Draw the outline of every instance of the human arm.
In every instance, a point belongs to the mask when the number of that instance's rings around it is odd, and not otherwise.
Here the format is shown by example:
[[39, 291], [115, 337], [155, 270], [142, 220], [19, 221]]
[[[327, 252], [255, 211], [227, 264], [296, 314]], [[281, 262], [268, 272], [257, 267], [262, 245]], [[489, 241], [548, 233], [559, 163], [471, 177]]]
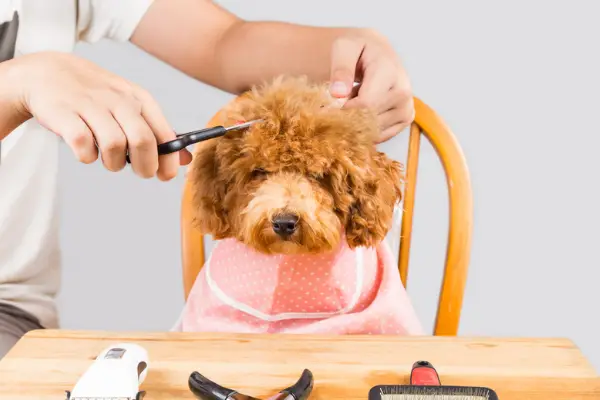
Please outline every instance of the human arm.
[[19, 103], [16, 99], [14, 94], [15, 92], [14, 70], [11, 66], [9, 61], [0, 63], [0, 140], [2, 140], [20, 125], [29, 119], [30, 117], [24, 108]]
[[148, 178], [155, 176], [162, 180], [169, 180], [176, 176], [180, 163], [189, 163], [189, 153], [157, 156], [157, 143], [175, 138], [175, 134], [163, 116], [157, 104], [148, 93], [134, 84], [103, 69], [88, 61], [70, 54], [57, 52], [40, 52], [22, 56], [0, 63], [0, 140], [6, 136], [25, 121], [33, 117], [45, 128], [61, 137], [82, 163], [92, 163], [100, 156], [105, 167], [112, 171], [120, 171], [125, 165], [125, 154], [129, 152], [134, 172], [141, 177]]
[[[209, 0], [154, 0], [135, 30], [131, 38], [132, 43], [190, 76], [228, 92], [237, 94], [281, 74], [304, 75], [315, 81], [331, 81], [333, 95], [339, 97], [352, 96], [344, 107], [371, 107], [377, 110], [382, 131], [380, 142], [389, 139], [411, 122], [414, 115], [411, 88], [407, 75], [392, 47], [386, 39], [373, 30], [354, 28], [336, 28], [314, 27], [280, 22], [262, 21], [252, 22], [243, 20]], [[354, 81], [361, 82], [358, 92], [351, 95], [351, 86]]]

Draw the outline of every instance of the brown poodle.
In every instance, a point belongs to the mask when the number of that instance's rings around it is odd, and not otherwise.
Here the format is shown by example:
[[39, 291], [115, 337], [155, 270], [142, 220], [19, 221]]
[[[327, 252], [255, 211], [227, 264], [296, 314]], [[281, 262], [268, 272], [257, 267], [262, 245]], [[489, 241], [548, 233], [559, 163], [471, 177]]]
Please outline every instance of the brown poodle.
[[176, 329], [185, 331], [327, 333], [341, 334], [364, 333], [417, 334], [422, 331], [402, 284], [394, 260], [384, 239], [392, 224], [394, 209], [401, 199], [402, 165], [376, 150], [374, 142], [379, 129], [374, 113], [364, 110], [340, 108], [328, 94], [325, 86], [310, 84], [302, 78], [280, 78], [269, 84], [254, 89], [232, 102], [222, 113], [223, 125], [228, 126], [241, 121], [262, 120], [245, 131], [231, 131], [223, 137], [205, 142], [196, 147], [188, 175], [193, 187], [197, 226], [202, 233], [212, 235], [217, 241], [209, 259], [196, 279]]
[[344, 233], [349, 246], [373, 246], [379, 243], [390, 229], [394, 207], [401, 199], [402, 165], [376, 150], [374, 139], [380, 133], [375, 114], [367, 110], [343, 109], [334, 106], [334, 99], [328, 96], [324, 86], [310, 85], [303, 79], [279, 79], [273, 83], [247, 93], [223, 111], [224, 125], [232, 125], [239, 121], [264, 120], [245, 131], [233, 131], [220, 139], [198, 146], [190, 172], [199, 229], [217, 239], [233, 237], [263, 253], [318, 253], [334, 249]]

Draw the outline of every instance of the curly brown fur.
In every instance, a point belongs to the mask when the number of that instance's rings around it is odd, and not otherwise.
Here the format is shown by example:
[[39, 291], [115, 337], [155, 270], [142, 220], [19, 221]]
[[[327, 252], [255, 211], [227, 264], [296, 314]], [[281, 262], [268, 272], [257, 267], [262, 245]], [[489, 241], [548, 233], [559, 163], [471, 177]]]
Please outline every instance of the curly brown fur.
[[[350, 248], [375, 245], [385, 237], [390, 228], [395, 204], [401, 200], [402, 165], [377, 150], [373, 141], [379, 130], [375, 114], [368, 110], [332, 108], [333, 100], [328, 95], [325, 86], [310, 84], [304, 78], [278, 78], [272, 82], [248, 92], [231, 103], [223, 112], [223, 125], [234, 125], [237, 121], [264, 120], [245, 131], [232, 131], [223, 137], [197, 145], [189, 176], [193, 187], [197, 226], [205, 234], [211, 234], [216, 240], [233, 237], [263, 253], [316, 253], [334, 249], [344, 235]], [[281, 213], [295, 215], [298, 219], [296, 230], [290, 237], [283, 239], [273, 231], [273, 218]]]

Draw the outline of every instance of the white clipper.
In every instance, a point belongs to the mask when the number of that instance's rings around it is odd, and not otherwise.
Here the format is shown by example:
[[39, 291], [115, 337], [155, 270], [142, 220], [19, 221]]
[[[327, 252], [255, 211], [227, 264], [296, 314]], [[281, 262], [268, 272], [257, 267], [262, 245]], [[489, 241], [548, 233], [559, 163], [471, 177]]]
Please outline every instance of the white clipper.
[[121, 343], [107, 348], [99, 354], [95, 360], [78, 381], [71, 392], [67, 391], [67, 400], [140, 400], [144, 397], [145, 392], [138, 390], [147, 375], [149, 361], [147, 351], [139, 345], [128, 343]]

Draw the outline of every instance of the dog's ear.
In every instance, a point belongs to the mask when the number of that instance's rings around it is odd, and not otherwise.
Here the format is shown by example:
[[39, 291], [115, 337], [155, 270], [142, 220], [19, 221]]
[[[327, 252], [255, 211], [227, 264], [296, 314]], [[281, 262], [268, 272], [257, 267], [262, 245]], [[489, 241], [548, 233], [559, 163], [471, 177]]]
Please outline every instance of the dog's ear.
[[224, 200], [226, 195], [229, 183], [223, 176], [222, 172], [219, 168], [219, 162], [217, 156], [217, 141], [209, 141], [198, 145], [194, 152], [194, 158], [191, 165], [188, 178], [191, 182], [193, 193], [193, 204], [196, 214], [194, 218], [194, 223], [199, 230], [204, 234], [211, 234], [214, 239], [222, 239], [230, 235], [231, 229]]
[[364, 169], [357, 168], [351, 169], [347, 179], [352, 200], [347, 213], [345, 231], [348, 244], [351, 248], [362, 246], [367, 247], [375, 246], [384, 239], [391, 227], [395, 205], [402, 199], [403, 165], [398, 162], [390, 159], [384, 154], [374, 150], [370, 156], [370, 160]]

